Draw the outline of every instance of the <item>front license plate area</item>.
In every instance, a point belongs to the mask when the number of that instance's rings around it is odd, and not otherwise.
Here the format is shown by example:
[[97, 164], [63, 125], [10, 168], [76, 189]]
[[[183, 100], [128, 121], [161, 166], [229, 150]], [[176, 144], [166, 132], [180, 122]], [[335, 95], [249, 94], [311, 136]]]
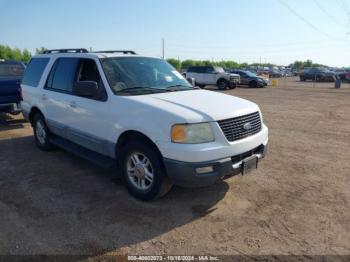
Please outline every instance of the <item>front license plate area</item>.
[[242, 161], [242, 175], [248, 174], [249, 173], [257, 169], [258, 165], [258, 157], [254, 156], [250, 156], [252, 157], [247, 158]]

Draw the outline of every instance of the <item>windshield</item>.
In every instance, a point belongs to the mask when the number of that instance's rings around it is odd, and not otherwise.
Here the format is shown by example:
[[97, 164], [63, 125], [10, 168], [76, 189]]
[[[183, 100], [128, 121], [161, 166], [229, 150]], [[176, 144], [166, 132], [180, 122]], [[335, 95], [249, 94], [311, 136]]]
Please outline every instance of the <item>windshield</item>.
[[162, 92], [186, 90], [192, 90], [193, 88], [179, 72], [164, 60], [156, 58], [134, 57], [114, 57], [112, 58], [107, 58], [101, 59], [102, 65], [104, 71], [110, 86], [114, 93], [133, 92], [141, 93], [139, 92]]
[[225, 70], [221, 67], [215, 67], [215, 71], [219, 73], [225, 73]]
[[22, 65], [18, 64], [14, 64], [0, 63], [0, 77], [22, 77], [24, 72], [24, 68]]
[[245, 71], [246, 74], [250, 77], [256, 77], [256, 74], [253, 73], [249, 71]]

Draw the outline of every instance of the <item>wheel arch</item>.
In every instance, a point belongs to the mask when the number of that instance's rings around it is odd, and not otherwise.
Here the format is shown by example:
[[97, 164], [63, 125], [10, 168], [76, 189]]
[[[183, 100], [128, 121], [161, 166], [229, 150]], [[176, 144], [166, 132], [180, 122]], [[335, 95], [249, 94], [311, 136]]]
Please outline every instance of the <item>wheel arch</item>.
[[219, 85], [217, 84], [221, 81], [225, 81], [227, 83], [230, 81], [224, 78], [225, 77], [221, 77], [217, 80], [216, 84]]
[[156, 150], [159, 155], [162, 156], [162, 155], [158, 147], [148, 136], [143, 133], [139, 131], [133, 130], [126, 130], [128, 131], [124, 131], [119, 137], [116, 144], [115, 149], [115, 153], [116, 159], [119, 159], [121, 150], [129, 141], [136, 140], [141, 141], [149, 145]]
[[32, 107], [30, 111], [29, 115], [28, 119], [29, 117], [29, 121], [33, 126], [33, 120], [34, 116], [36, 113], [40, 113], [42, 116], [43, 114], [39, 108], [35, 106], [33, 107]]

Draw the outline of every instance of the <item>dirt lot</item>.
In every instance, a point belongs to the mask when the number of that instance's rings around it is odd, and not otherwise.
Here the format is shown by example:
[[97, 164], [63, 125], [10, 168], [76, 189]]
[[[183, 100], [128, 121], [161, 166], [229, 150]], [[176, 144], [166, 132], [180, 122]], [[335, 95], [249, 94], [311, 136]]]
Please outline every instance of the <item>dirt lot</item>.
[[262, 254], [350, 254], [350, 88], [347, 84], [342, 90], [333, 90], [333, 84], [300, 83], [293, 79], [279, 81], [280, 86], [263, 89], [240, 88], [226, 93], [249, 99], [260, 105], [266, 122], [270, 129], [269, 156], [261, 163], [259, 171], [244, 177], [238, 176], [208, 188], [189, 190], [175, 187], [165, 198], [152, 203], [142, 203], [130, 197], [121, 183], [111, 179], [113, 174], [60, 150], [48, 153], [41, 152], [34, 146], [31, 127], [19, 118], [12, 119], [8, 124], [0, 124], [0, 254], [84, 254], [99, 255], [108, 253], [123, 254]]

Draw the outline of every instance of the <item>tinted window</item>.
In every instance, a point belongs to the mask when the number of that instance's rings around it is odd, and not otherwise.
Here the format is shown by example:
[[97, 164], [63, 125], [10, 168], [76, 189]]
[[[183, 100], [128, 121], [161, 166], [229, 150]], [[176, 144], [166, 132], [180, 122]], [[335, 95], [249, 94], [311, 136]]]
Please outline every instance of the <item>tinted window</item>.
[[198, 68], [194, 67], [189, 67], [187, 71], [187, 72], [191, 72], [195, 73], [197, 70], [196, 69]]
[[[72, 92], [73, 85], [75, 78], [76, 71], [79, 61], [79, 59], [75, 58], [62, 58], [58, 60], [56, 68], [54, 70], [54, 75], [52, 80], [52, 84], [51, 88], [67, 92]], [[48, 80], [50, 81], [50, 76]]]
[[205, 73], [206, 71], [206, 67], [197, 67], [197, 73]]
[[214, 68], [212, 67], [206, 67], [206, 69], [205, 73], [214, 73]]
[[27, 85], [35, 87], [38, 85], [42, 75], [49, 61], [49, 58], [32, 58], [25, 71], [22, 83], [25, 85]]

